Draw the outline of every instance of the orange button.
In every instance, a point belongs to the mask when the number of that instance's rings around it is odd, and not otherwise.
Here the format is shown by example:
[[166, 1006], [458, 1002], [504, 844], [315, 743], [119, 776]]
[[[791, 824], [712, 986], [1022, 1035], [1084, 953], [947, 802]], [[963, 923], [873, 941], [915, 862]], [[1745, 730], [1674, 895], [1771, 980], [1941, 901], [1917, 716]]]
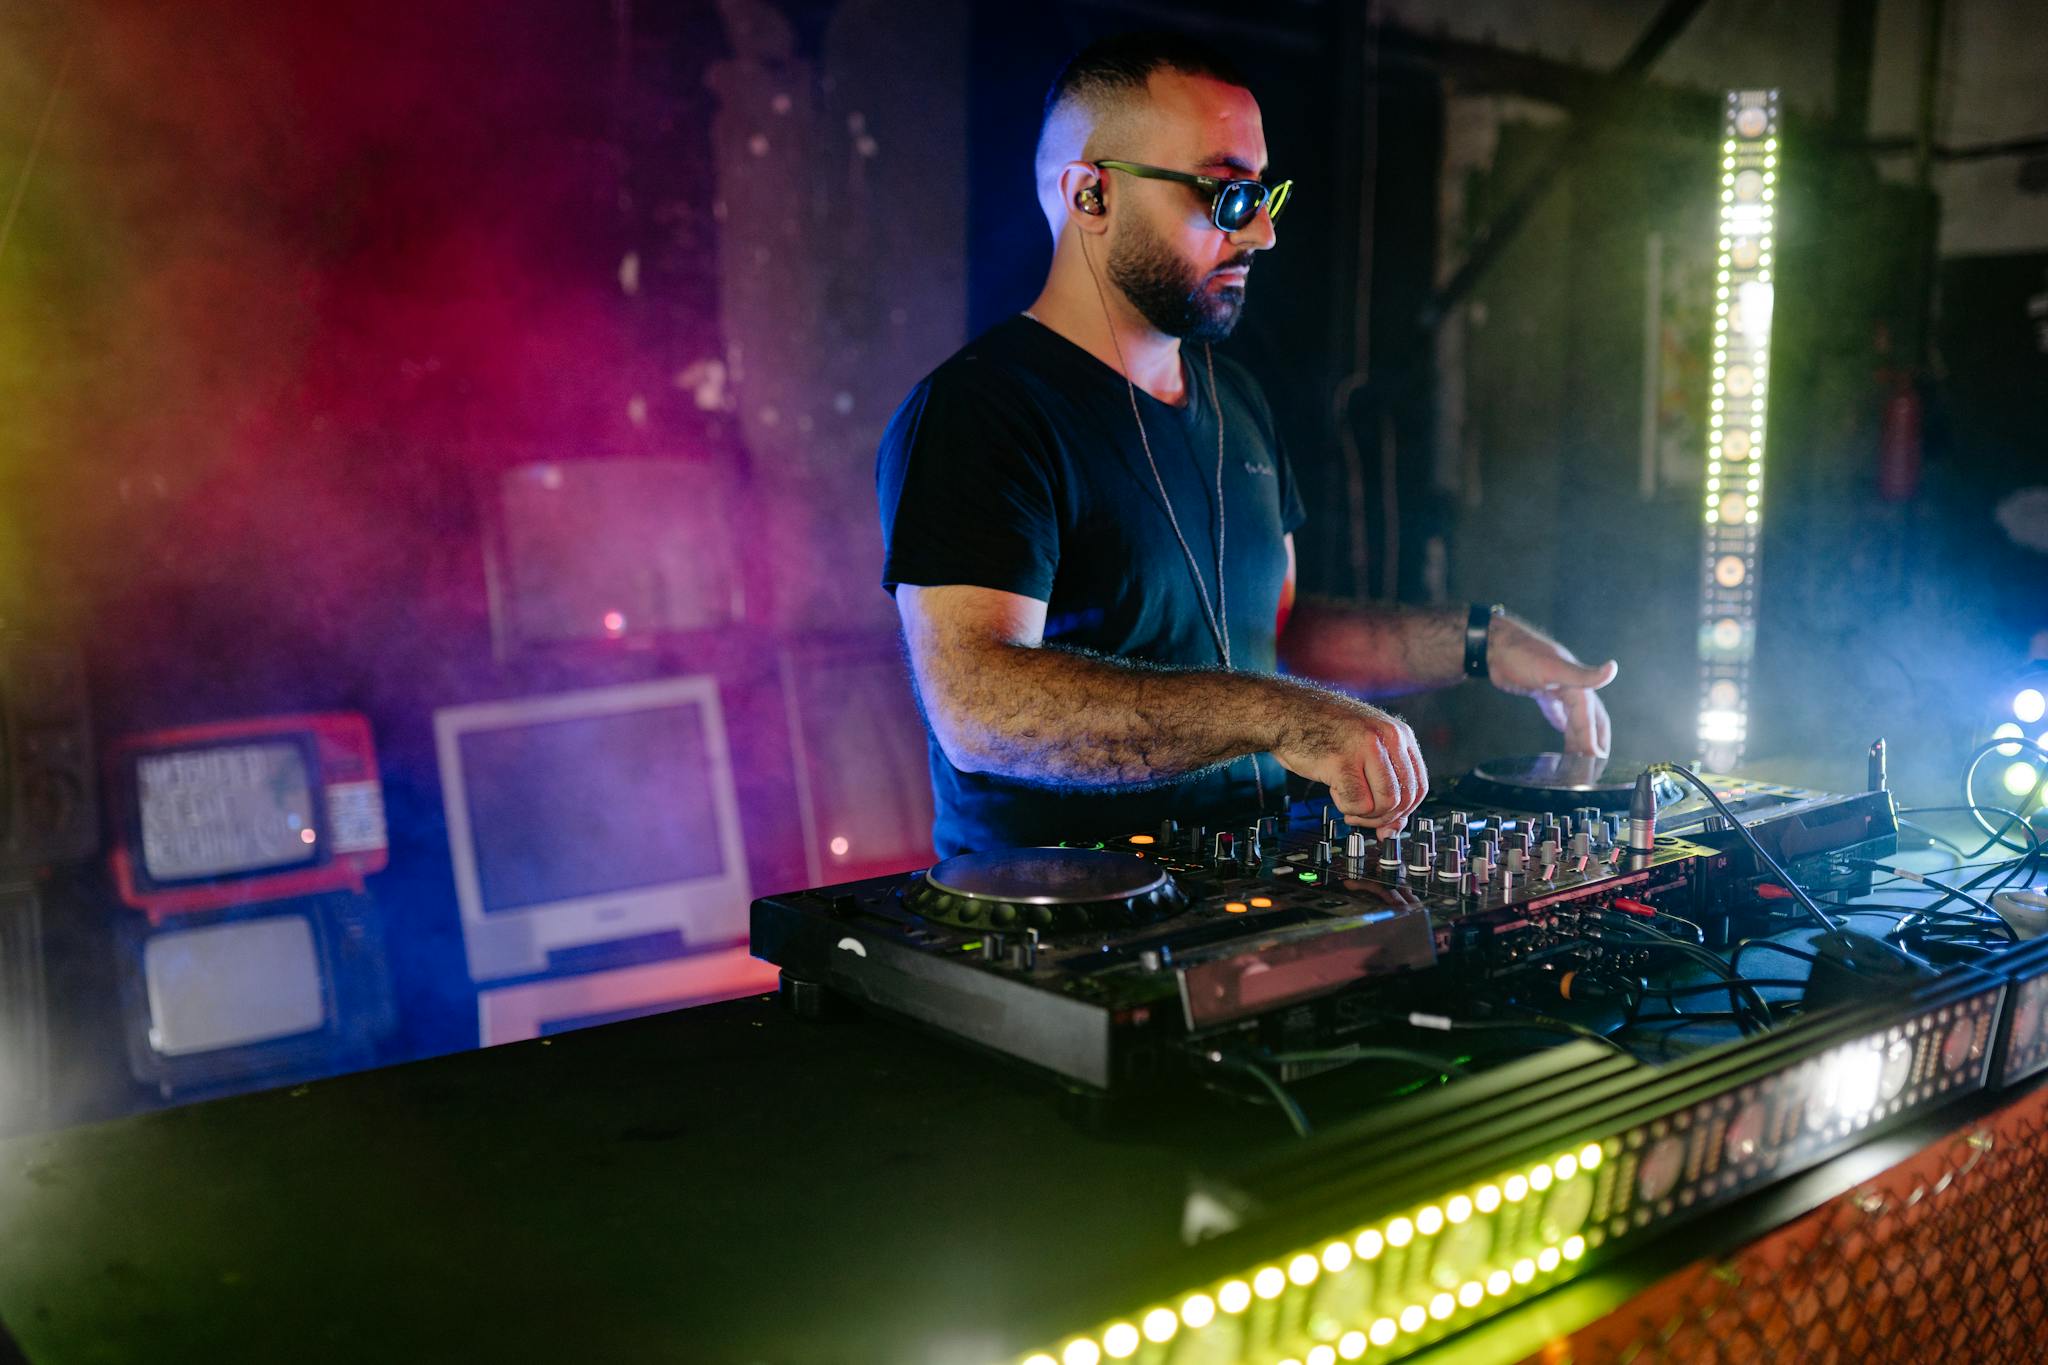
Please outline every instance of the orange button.
[[1243, 902], [1231, 901], [1226, 903], [1223, 908], [1226, 912], [1236, 914], [1245, 913], [1249, 907]]
[[1153, 845], [1156, 841], [1155, 836], [1147, 834], [1137, 834], [1129, 837], [1128, 842], [1133, 845], [1140, 846]]
[[1272, 908], [1273, 902], [1269, 897], [1252, 897], [1249, 902], [1250, 906], [1257, 908]]

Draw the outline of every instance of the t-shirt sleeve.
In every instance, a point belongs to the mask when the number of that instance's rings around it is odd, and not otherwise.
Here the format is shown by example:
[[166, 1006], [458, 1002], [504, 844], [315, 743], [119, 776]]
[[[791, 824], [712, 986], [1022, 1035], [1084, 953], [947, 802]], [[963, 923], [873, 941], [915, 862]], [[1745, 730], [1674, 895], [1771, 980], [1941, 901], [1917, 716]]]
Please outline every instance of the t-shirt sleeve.
[[1049, 451], [1019, 401], [995, 383], [977, 384], [943, 371], [922, 382], [895, 413], [883, 437], [877, 459], [877, 490], [884, 546], [883, 589], [892, 593], [899, 582], [921, 586], [964, 585], [997, 589], [1045, 601], [1051, 597], [1059, 551], [1058, 522]]

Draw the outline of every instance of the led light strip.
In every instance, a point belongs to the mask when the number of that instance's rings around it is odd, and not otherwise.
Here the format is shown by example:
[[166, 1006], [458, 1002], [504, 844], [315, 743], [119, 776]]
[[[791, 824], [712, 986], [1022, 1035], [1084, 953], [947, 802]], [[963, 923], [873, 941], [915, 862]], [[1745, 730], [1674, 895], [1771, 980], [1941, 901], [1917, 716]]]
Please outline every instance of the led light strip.
[[[1870, 1128], [1945, 1104], [1986, 1084], [2004, 996], [2001, 984], [1978, 976], [1893, 1022], [1823, 1030], [1807, 1045], [1786, 1038], [1768, 1062], [1737, 1067], [1747, 1043], [1729, 1051], [1716, 1089], [1618, 1123], [1600, 1137], [1323, 1239], [1024, 1357], [1017, 1365], [1193, 1365], [1334, 1365], [1340, 1361], [1391, 1362], [1570, 1278], [1590, 1253], [1612, 1256], [1618, 1244], [1796, 1173], [1862, 1140]], [[1662, 1075], [1645, 1083], [1654, 1089], [1685, 1080]]]
[[1756, 589], [1764, 467], [1771, 322], [1779, 112], [1777, 91], [1737, 91], [1728, 94], [1724, 112], [1715, 326], [1709, 423], [1700, 632], [1701, 696], [1698, 736], [1703, 769], [1724, 774], [1739, 765], [1747, 742], [1750, 678], [1756, 623]]
[[[1247, 1320], [1231, 1339], [1303, 1336], [1332, 1338], [1309, 1345], [1300, 1357], [1259, 1357], [1221, 1341], [1206, 1343], [1192, 1354], [1202, 1362], [1271, 1359], [1275, 1365], [1335, 1365], [1336, 1361], [1388, 1356], [1387, 1348], [1422, 1334], [1463, 1312], [1552, 1281], [1563, 1267], [1584, 1257], [1588, 1242], [1577, 1231], [1594, 1208], [1593, 1174], [1607, 1158], [1602, 1144], [1591, 1144], [1368, 1226], [1182, 1299], [1178, 1310], [1163, 1306], [1062, 1343], [1056, 1354], [1031, 1354], [1020, 1365], [1099, 1365], [1104, 1361], [1164, 1358], [1158, 1350], [1184, 1332], [1206, 1332], [1239, 1316]], [[1373, 1292], [1380, 1282], [1400, 1286], [1434, 1276], [1434, 1286], [1426, 1293]], [[1459, 1230], [1481, 1227], [1489, 1217], [1503, 1226], [1475, 1240]]]

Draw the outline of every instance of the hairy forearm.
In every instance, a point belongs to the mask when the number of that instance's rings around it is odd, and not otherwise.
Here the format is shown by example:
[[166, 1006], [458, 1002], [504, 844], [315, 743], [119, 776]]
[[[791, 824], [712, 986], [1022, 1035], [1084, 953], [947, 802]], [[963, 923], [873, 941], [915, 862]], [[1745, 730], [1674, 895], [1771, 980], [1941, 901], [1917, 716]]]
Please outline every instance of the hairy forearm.
[[1084, 786], [1164, 783], [1250, 753], [1282, 747], [1310, 724], [1318, 688], [1269, 675], [1158, 667], [1055, 647], [977, 641], [920, 662], [920, 682], [930, 720], [948, 756], [960, 768], [1049, 784]]
[[1279, 642], [1281, 661], [1291, 671], [1373, 697], [1389, 697], [1454, 684], [1463, 677], [1465, 609], [1359, 606], [1322, 599], [1304, 599], [1296, 607]]

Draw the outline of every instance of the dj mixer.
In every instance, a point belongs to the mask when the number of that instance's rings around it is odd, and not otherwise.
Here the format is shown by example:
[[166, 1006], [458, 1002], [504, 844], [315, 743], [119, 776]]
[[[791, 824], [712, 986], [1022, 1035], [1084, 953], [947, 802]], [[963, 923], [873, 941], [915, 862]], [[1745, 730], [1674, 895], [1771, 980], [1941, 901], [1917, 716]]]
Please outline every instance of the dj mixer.
[[[1839, 794], [1731, 777], [1702, 781], [1681, 769], [1543, 755], [1482, 765], [1422, 805], [1402, 832], [1375, 838], [1311, 803], [1214, 827], [1164, 826], [1044, 848], [965, 854], [919, 872], [758, 899], [752, 910], [753, 952], [780, 966], [784, 1002], [805, 1015], [845, 1002], [934, 1030], [1057, 1080], [1066, 1094], [1124, 1107], [1192, 1078], [1284, 1108], [1300, 1136], [1192, 1175], [1183, 1216], [1184, 1256], [1062, 1303], [1059, 1328], [1003, 1347], [1019, 1365], [1106, 1361], [1312, 1365], [1402, 1359], [1688, 1222], [1971, 1095], [2023, 1082], [2048, 1068], [2048, 940], [1974, 918], [1981, 943], [1964, 957], [1928, 958], [1847, 920], [1900, 830], [1877, 745], [1866, 791]], [[1405, 1058], [1405, 1081], [1311, 1129], [1288, 1088], [1331, 1071]], [[1719, 1034], [1675, 1052], [1634, 1043], [1645, 998], [1664, 998], [1663, 1024], [1716, 1017], [1701, 998], [1728, 1000]], [[1801, 991], [1765, 1000], [1740, 970], [1747, 942], [1766, 936], [1800, 962]], [[1429, 1028], [1490, 1030], [1499, 1047], [1418, 1044]], [[1584, 1022], [1615, 1003], [1590, 985], [1617, 984], [1626, 1017], [1606, 1028]], [[1264, 1086], [1218, 1084], [1225, 1071]]]
[[[1174, 825], [1046, 848], [967, 853], [920, 872], [764, 898], [752, 906], [752, 951], [781, 968], [786, 998], [802, 1010], [843, 998], [911, 1019], [1037, 1067], [1070, 1085], [1109, 1092], [1155, 1083], [1234, 1035], [1297, 1048], [1337, 1046], [1377, 1025], [1370, 989], [1394, 977], [1437, 970], [1470, 976], [1510, 964], [1560, 926], [1601, 911], [1726, 920], [1756, 872], [1747, 844], [1710, 805], [1667, 782], [1657, 786], [1655, 819], [1627, 815], [1635, 769], [1547, 755], [1484, 767], [1420, 810], [1403, 833], [1377, 838], [1312, 805], [1222, 828]], [[1766, 847], [1798, 856], [1869, 843], [1896, 833], [1888, 792], [1842, 796], [1770, 784], [1724, 781], [1717, 795]]]

